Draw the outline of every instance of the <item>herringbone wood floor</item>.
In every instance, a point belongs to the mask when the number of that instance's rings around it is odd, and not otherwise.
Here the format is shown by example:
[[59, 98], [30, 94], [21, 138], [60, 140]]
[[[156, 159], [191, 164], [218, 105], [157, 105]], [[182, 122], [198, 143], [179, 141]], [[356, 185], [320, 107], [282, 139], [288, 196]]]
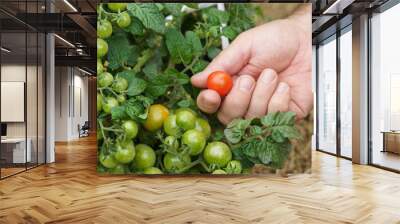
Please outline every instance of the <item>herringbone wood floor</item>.
[[0, 181], [0, 223], [137, 223], [266, 223], [371, 223], [375, 224], [400, 223], [400, 175], [366, 166], [353, 165], [348, 161], [317, 152], [313, 152], [313, 174], [294, 175], [287, 178], [273, 176], [228, 178], [186, 177], [182, 178], [110, 177], [100, 177], [95, 173], [96, 151], [96, 143], [94, 138], [87, 138], [81, 141], [57, 145], [57, 163], [37, 168], [16, 176]]

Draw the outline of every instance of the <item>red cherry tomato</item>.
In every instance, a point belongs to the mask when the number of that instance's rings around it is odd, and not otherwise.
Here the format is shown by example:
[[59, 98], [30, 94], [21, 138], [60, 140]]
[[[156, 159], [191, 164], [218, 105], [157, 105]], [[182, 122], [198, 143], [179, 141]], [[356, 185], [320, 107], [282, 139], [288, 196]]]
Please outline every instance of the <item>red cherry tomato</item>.
[[229, 92], [231, 89], [233, 85], [233, 82], [231, 77], [228, 73], [221, 71], [215, 71], [208, 76], [207, 83], [207, 88], [210, 89], [214, 90], [218, 92], [220, 96], [226, 96]]

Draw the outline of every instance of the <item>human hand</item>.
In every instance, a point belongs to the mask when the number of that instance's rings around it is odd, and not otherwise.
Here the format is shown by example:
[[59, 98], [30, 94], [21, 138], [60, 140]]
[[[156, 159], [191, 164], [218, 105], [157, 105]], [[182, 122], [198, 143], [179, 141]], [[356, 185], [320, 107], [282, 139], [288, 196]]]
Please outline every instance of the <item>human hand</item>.
[[207, 113], [215, 113], [218, 109], [218, 119], [225, 124], [236, 118], [242, 117], [251, 118], [264, 116], [267, 112], [286, 111], [294, 111], [299, 119], [307, 116], [313, 105], [313, 99], [311, 81], [311, 8], [307, 6], [300, 9], [287, 19], [277, 20], [251, 29], [241, 34], [209, 64], [207, 68], [202, 72], [193, 76], [191, 81], [194, 86], [205, 89], [209, 74], [215, 71], [224, 71], [232, 75], [234, 82], [233, 88], [223, 100], [216, 91], [209, 89], [202, 90], [197, 99], [198, 108]]

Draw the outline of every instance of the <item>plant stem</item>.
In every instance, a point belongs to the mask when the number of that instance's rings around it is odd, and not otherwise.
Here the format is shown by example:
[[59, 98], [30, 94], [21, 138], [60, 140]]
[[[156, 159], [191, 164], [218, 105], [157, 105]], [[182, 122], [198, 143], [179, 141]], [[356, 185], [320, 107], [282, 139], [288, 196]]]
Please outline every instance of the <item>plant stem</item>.
[[135, 73], [139, 72], [146, 62], [153, 56], [154, 52], [152, 50], [148, 49], [148, 50], [143, 51], [142, 56], [138, 58], [138, 62], [137, 63], [134, 67], [133, 70]]

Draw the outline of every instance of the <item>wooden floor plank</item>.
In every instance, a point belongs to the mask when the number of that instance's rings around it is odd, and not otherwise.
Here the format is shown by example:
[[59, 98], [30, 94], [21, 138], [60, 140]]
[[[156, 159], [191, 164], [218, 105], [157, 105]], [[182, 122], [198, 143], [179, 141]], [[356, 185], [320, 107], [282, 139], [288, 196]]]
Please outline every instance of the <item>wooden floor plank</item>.
[[98, 176], [95, 170], [96, 156], [96, 141], [92, 136], [69, 144], [56, 144], [56, 163], [40, 167], [0, 181], [0, 223], [153, 223], [323, 223], [400, 223], [400, 175], [368, 166], [355, 165], [348, 161], [318, 152], [313, 152], [312, 174], [291, 175], [287, 178], [274, 176], [241, 177], [237, 178], [177, 177], [156, 178], [117, 176]]

